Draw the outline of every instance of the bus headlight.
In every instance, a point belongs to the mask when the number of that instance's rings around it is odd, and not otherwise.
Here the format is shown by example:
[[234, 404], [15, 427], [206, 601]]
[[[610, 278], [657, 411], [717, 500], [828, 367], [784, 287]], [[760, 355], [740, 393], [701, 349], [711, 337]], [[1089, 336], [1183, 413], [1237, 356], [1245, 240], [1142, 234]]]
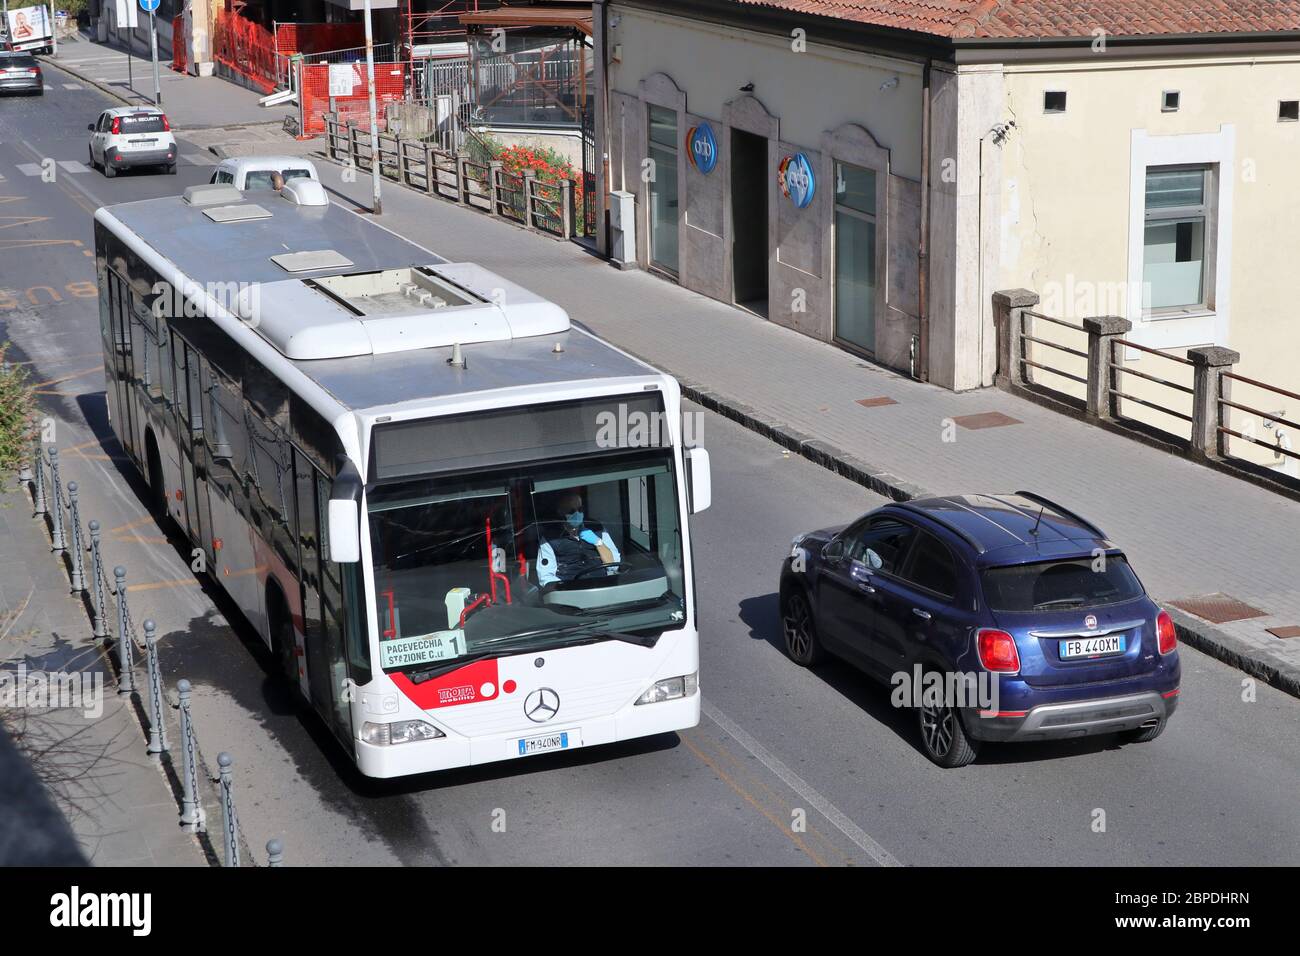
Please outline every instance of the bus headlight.
[[360, 731], [360, 739], [366, 743], [379, 746], [386, 746], [418, 741], [429, 740], [444, 737], [444, 733], [432, 725], [422, 720], [407, 720], [390, 723], [364, 722]]
[[649, 704], [688, 697], [698, 692], [698, 672], [687, 675], [660, 680], [640, 696], [636, 703], [638, 705]]

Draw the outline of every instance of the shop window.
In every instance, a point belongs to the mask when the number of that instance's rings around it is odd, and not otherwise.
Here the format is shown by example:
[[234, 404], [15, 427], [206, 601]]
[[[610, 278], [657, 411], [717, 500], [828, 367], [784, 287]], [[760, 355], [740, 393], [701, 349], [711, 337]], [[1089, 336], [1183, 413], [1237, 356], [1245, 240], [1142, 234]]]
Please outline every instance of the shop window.
[[837, 161], [835, 168], [834, 242], [835, 246], [835, 338], [843, 343], [873, 354], [876, 346], [876, 173], [872, 170]]
[[1143, 311], [1154, 315], [1204, 311], [1209, 307], [1207, 288], [1212, 256], [1211, 239], [1207, 224], [1210, 220], [1213, 179], [1212, 167], [1206, 166], [1149, 167], [1146, 176], [1143, 280]]
[[649, 208], [650, 259], [653, 264], [674, 274], [678, 272], [678, 211], [679, 207], [677, 183], [678, 149], [677, 113], [673, 110], [651, 105], [648, 109], [648, 157], [652, 163], [652, 177], [648, 184]]

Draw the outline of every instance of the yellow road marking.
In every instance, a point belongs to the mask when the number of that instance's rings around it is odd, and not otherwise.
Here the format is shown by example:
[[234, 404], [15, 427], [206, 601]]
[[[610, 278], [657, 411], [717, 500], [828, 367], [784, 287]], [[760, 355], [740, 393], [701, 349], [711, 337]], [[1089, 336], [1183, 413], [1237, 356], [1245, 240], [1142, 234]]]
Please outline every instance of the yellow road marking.
[[826, 863], [799, 836], [791, 830], [788, 821], [783, 821], [764, 807], [747, 790], [734, 780], [714, 761], [710, 758], [683, 733], [678, 736], [687, 748], [704, 763], [725, 783], [744, 800], [773, 824], [776, 829], [789, 839], [817, 865], [824, 867]]
[[128, 585], [127, 590], [129, 592], [151, 590], [177, 587], [194, 586], [198, 586], [198, 581], [193, 578], [187, 578]]
[[110, 533], [117, 533], [122, 532], [147, 524], [152, 524], [154, 520], [152, 517], [144, 517], [120, 526], [110, 529]]
[[42, 222], [49, 221], [50, 217], [44, 216], [37, 217], [9, 216], [0, 216], [0, 229], [6, 229], [24, 225], [28, 225]]
[[38, 389], [47, 387], [89, 374], [103, 369], [103, 364], [98, 365], [43, 382], [34, 384], [32, 387]]

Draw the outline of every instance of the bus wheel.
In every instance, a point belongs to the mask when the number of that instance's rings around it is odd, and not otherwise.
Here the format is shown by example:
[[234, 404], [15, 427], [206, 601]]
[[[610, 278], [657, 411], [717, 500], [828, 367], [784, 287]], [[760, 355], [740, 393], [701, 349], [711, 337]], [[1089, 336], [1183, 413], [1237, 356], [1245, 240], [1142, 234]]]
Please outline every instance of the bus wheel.
[[273, 590], [269, 607], [272, 648], [279, 670], [292, 686], [296, 686], [298, 679], [296, 647], [291, 619], [283, 597]]
[[165, 523], [169, 517], [166, 492], [159, 454], [155, 440], [151, 433], [147, 440], [147, 455], [149, 502], [151, 512], [160, 525]]

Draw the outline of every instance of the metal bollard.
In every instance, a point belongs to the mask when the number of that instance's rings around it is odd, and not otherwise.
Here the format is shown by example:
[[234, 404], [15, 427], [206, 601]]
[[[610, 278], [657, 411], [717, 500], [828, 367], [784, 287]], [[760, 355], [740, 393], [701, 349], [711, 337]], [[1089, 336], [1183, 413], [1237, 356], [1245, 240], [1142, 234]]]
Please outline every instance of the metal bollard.
[[64, 528], [62, 487], [59, 473], [58, 450], [52, 447], [49, 452], [51, 473], [52, 509], [51, 514], [52, 522], [51, 551], [59, 553], [66, 551], [66, 541]]
[[118, 647], [120, 675], [119, 680], [119, 695], [128, 695], [135, 691], [132, 667], [132, 642], [129, 624], [129, 613], [126, 594], [126, 568], [117, 565], [114, 569], [115, 583], [115, 594], [118, 612]]
[[32, 469], [32, 463], [35, 453], [31, 449], [31, 443], [29, 440], [29, 453], [20, 463], [19, 468], [19, 472], [17, 477], [20, 484], [26, 484], [33, 481], [34, 475]]
[[150, 702], [150, 733], [147, 752], [152, 755], [160, 755], [168, 750], [166, 731], [163, 715], [163, 697], [161, 671], [155, 636], [155, 622], [147, 618], [143, 623], [144, 637], [146, 647]]
[[227, 752], [221, 752], [218, 756], [220, 787], [222, 810], [223, 840], [223, 867], [240, 867], [237, 838], [237, 825], [232, 791], [233, 783], [233, 759]]
[[92, 584], [94, 588], [93, 617], [93, 636], [101, 639], [107, 637], [105, 603], [106, 605], [105, 585], [102, 561], [100, 553], [100, 523], [92, 519], [89, 524]]
[[283, 867], [283, 847], [282, 842], [278, 839], [273, 838], [267, 842], [266, 847], [268, 855], [268, 866], [273, 867]]
[[196, 746], [190, 709], [191, 683], [185, 679], [180, 679], [177, 684], [179, 699], [180, 721], [182, 740], [182, 779], [183, 791], [181, 821], [184, 828], [190, 832], [202, 831], [204, 827], [205, 813], [198, 801], [198, 776]]
[[78, 498], [78, 484], [74, 481], [69, 481], [68, 486], [69, 507], [72, 525], [72, 530], [70, 546], [71, 550], [71, 590], [75, 593], [83, 593], [86, 589], [84, 569], [84, 543], [82, 537]]
[[33, 517], [45, 515], [47, 511], [45, 479], [45, 467], [44, 446], [41, 440], [41, 433], [38, 425], [35, 432], [35, 437], [33, 445], [33, 458], [35, 465], [33, 488], [34, 506]]

